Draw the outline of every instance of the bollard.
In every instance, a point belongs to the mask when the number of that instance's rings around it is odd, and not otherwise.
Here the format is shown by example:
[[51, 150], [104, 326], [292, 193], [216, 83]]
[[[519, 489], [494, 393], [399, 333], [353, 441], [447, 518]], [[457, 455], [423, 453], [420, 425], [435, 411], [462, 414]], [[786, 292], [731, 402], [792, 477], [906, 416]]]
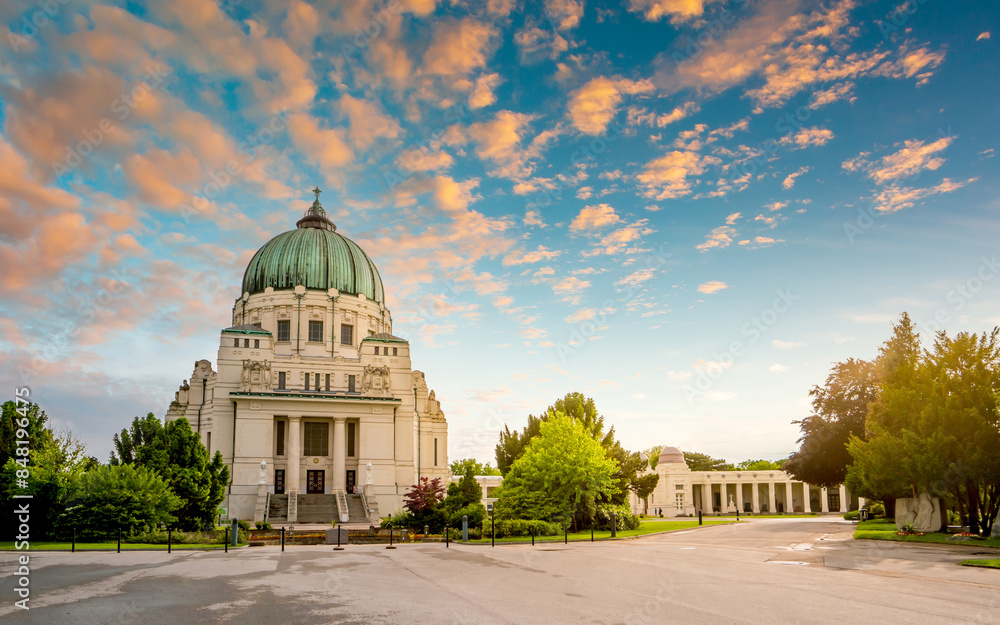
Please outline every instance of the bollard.
[[335, 527], [335, 528], [337, 532], [337, 546], [333, 549], [336, 550], [344, 550], [342, 546], [341, 545], [341, 528], [338, 526], [339, 527]]
[[119, 525], [117, 533], [117, 552], [120, 553], [121, 551], [121, 529]]
[[594, 542], [594, 528], [592, 524], [591, 533], [591, 542]]
[[462, 541], [467, 543], [468, 539], [468, 516], [463, 514], [462, 521]]
[[450, 548], [449, 537], [449, 527], [446, 525], [444, 529], [445, 531], [446, 544], [446, 548]]
[[393, 528], [391, 524], [391, 522], [388, 526], [390, 533], [390, 545], [385, 548], [388, 549], [396, 549], [396, 548], [393, 544]]
[[285, 536], [286, 528], [282, 526], [281, 531], [281, 551], [283, 552], [285, 549]]
[[229, 538], [229, 528], [227, 527], [224, 532], [224, 552], [228, 554]]
[[565, 527], [564, 528], [564, 544], [568, 544], [568, 526], [567, 526]]
[[701, 526], [703, 522], [702, 521], [702, 512], [700, 509], [698, 512], [698, 522], [699, 526]]
[[232, 520], [232, 532], [231, 534], [232, 546], [236, 547], [238, 546], [239, 530], [238, 520], [234, 517]]
[[495, 547], [495, 522], [492, 511], [491, 513], [491, 547]]
[[535, 529], [533, 525], [531, 528], [531, 543], [533, 547], [535, 543]]
[[172, 551], [172, 544], [171, 546], [172, 538], [172, 528], [168, 527], [168, 537], [167, 550], [169, 555]]
[[617, 534], [617, 527], [616, 513], [612, 512], [610, 516], [611, 518], [611, 538], [616, 538]]
[[424, 536], [426, 537], [430, 533], [429, 529], [429, 525], [426, 525], [425, 523], [424, 530]]
[[737, 509], [736, 514], [736, 520], [739, 521], [740, 519], [739, 509], [738, 511]]
[[74, 525], [73, 529], [72, 542], [71, 552], [75, 552], [76, 534], [76, 529]]

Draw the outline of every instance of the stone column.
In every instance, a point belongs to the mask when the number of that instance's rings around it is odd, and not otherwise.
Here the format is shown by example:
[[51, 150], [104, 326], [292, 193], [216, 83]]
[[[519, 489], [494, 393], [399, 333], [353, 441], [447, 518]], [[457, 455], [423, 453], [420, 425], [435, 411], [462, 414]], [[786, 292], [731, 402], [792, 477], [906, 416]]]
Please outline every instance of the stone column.
[[850, 503], [848, 499], [846, 486], [842, 484], [839, 486], [840, 502], [840, 512], [843, 513], [848, 512]]
[[736, 489], [735, 504], [738, 512], [741, 514], [744, 512], [743, 505], [743, 485], [741, 481], [737, 480], [736, 485]]
[[786, 481], [785, 486], [785, 499], [783, 508], [784, 514], [792, 514], [794, 511], [793, 502], [793, 498], [792, 485], [791, 481]]
[[720, 483], [720, 513], [725, 514], [727, 511], [728, 502], [727, 489], [725, 482]]
[[829, 504], [828, 489], [822, 486], [820, 496], [821, 494], [821, 513], [829, 513]]
[[759, 483], [755, 480], [751, 483], [752, 489], [752, 510], [754, 514], [760, 514], [759, 488]]
[[346, 489], [346, 417], [335, 417], [334, 422], [333, 473], [333, 486], [334, 490], [342, 490]]
[[301, 430], [300, 416], [288, 416], [288, 438], [286, 448], [287, 465], [286, 484], [286, 493], [291, 494], [297, 494], [301, 492], [300, 485], [300, 471], [301, 459], [300, 428]]
[[773, 481], [768, 483], [769, 493], [769, 514], [777, 514], [776, 499], [775, 484]]
[[713, 485], [709, 482], [702, 483], [702, 508], [703, 514], [711, 514], [713, 509], [711, 491]]
[[806, 482], [802, 482], [803, 492], [803, 504], [802, 508], [804, 513], [811, 513], [810, 498], [810, 490], [809, 486]]

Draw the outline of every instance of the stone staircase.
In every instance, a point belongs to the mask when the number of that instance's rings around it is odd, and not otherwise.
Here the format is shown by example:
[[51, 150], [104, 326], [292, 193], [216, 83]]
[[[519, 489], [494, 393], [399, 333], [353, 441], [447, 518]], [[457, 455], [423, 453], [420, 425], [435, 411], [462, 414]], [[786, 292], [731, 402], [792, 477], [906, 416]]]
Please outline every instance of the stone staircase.
[[288, 494], [271, 494], [267, 518], [270, 523], [284, 523], [287, 521], [288, 509]]
[[338, 513], [335, 495], [315, 494], [300, 494], [297, 498], [298, 508], [297, 523], [329, 523], [338, 518]]
[[355, 523], [360, 522], [368, 522], [369, 520], [363, 505], [361, 495], [355, 494], [347, 494], [347, 504], [349, 516], [349, 522]]

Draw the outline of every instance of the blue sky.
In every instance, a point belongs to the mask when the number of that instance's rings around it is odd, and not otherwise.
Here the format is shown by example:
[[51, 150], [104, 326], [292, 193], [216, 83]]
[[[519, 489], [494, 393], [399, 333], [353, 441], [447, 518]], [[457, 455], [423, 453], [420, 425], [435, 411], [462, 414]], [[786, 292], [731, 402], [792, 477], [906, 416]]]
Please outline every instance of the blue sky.
[[729, 459], [782, 458], [797, 448], [794, 421], [808, 415], [808, 392], [838, 359], [873, 356], [899, 313], [909, 311], [927, 339], [937, 329], [983, 331], [1000, 324], [997, 175], [998, 9], [995, 3], [657, 0], [438, 3], [434, 0], [328, 3], [183, 0], [169, 3], [7, 3], [0, 14], [0, 372], [9, 393], [25, 383], [58, 426], [72, 428], [101, 459], [108, 455], [112, 433], [151, 410], [160, 416], [197, 358], [215, 359], [218, 330], [228, 325], [244, 268], [260, 244], [293, 226], [318, 186], [340, 232], [360, 243], [381, 269], [397, 333], [415, 343], [415, 366], [426, 372], [450, 421], [450, 456], [490, 459], [502, 423], [515, 427], [570, 390], [591, 395], [629, 448], [671, 444]]

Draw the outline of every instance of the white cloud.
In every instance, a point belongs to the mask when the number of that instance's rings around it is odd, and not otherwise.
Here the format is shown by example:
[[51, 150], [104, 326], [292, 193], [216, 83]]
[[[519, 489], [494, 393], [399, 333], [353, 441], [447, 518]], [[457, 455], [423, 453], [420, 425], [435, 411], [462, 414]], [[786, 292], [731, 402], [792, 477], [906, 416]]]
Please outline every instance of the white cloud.
[[776, 364], [771, 365], [768, 370], [772, 373], [778, 374], [787, 372], [789, 369], [789, 367], [778, 363], [774, 363]]
[[728, 288], [727, 284], [721, 281], [709, 281], [698, 286], [696, 291], [707, 294], [711, 294]]
[[772, 346], [776, 348], [785, 350], [797, 348], [807, 345], [803, 342], [783, 341], [775, 338], [772, 342]]

